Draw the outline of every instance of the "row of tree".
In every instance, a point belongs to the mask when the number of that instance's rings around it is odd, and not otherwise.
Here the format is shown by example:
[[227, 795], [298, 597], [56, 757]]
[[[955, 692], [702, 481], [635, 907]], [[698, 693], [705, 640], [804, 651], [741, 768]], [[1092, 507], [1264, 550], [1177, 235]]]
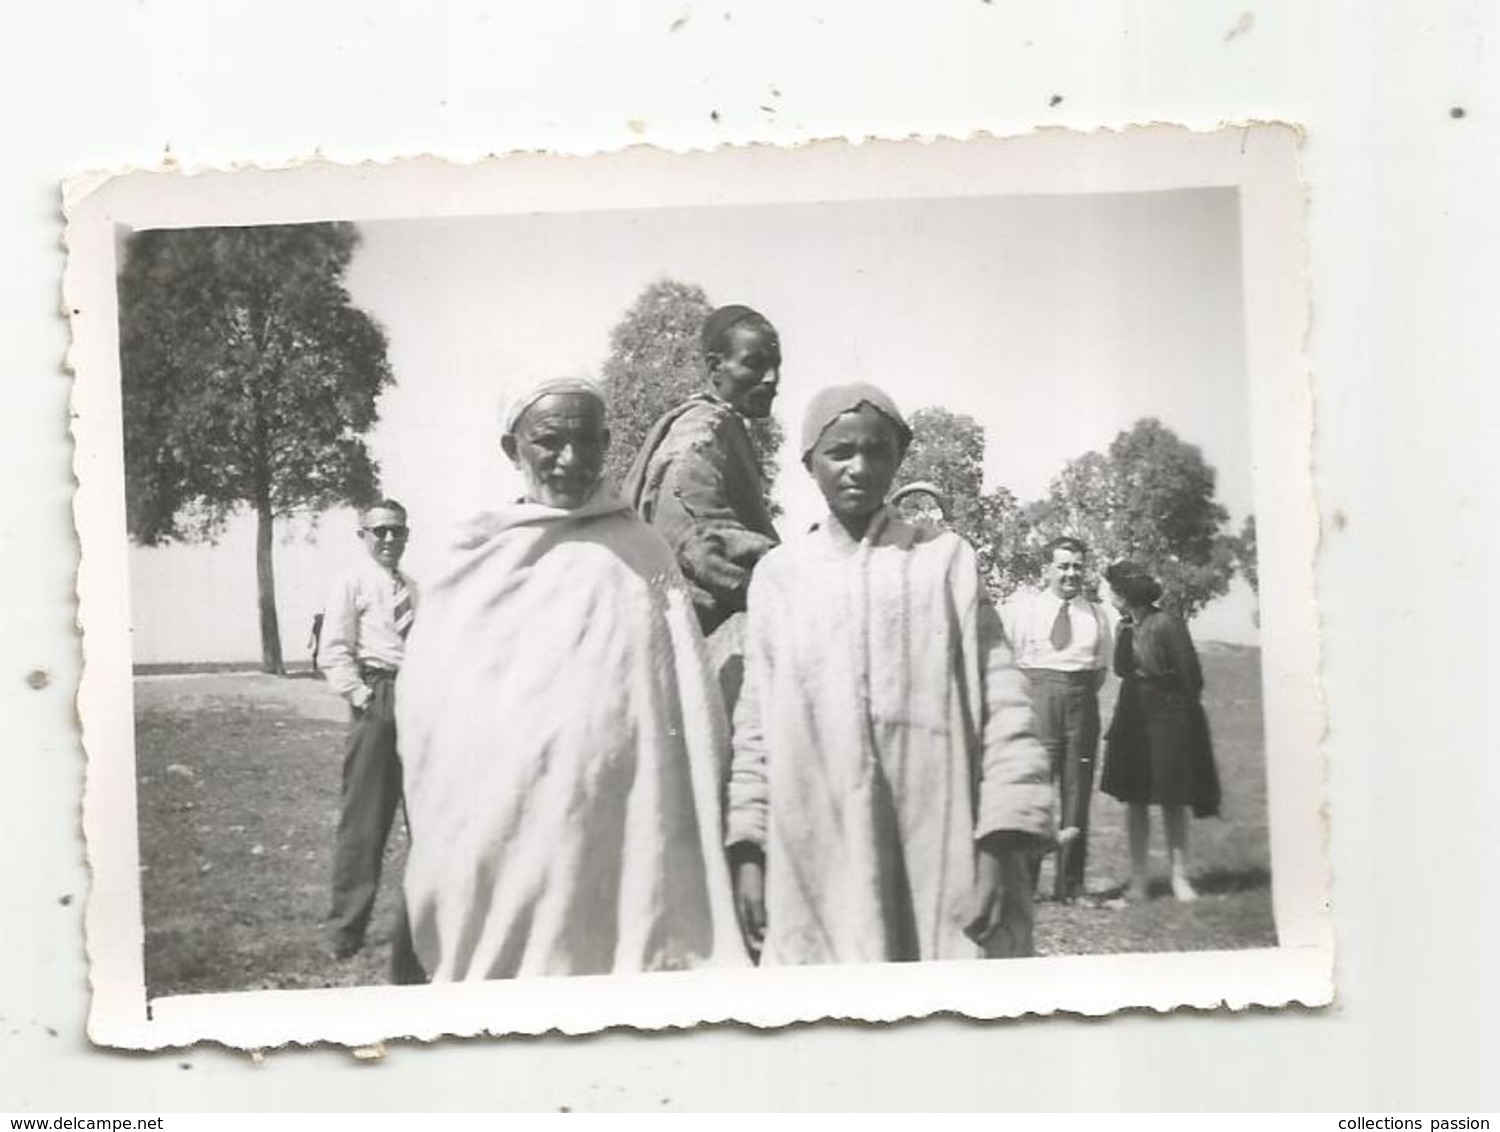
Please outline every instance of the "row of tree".
[[[1187, 617], [1226, 592], [1237, 569], [1256, 587], [1253, 516], [1238, 535], [1229, 529], [1227, 511], [1215, 500], [1216, 474], [1197, 447], [1183, 442], [1157, 420], [1145, 419], [1118, 435], [1106, 453], [1090, 452], [1069, 462], [1042, 500], [1024, 504], [1003, 486], [984, 491], [985, 431], [975, 419], [940, 406], [912, 413], [913, 442], [901, 471], [902, 483], [930, 482], [945, 500], [949, 524], [977, 548], [991, 590], [1000, 598], [1039, 578], [1043, 544], [1062, 533], [1083, 539], [1099, 563], [1130, 557], [1153, 569], [1164, 585], [1166, 601]], [[614, 440], [607, 469], [617, 483], [623, 477], [652, 424], [663, 412], [703, 387], [697, 334], [712, 305], [701, 287], [668, 279], [649, 285], [614, 328], [603, 372], [610, 403], [610, 422]], [[768, 484], [773, 484], [783, 432], [774, 420], [756, 422], [752, 429]]]
[[[250, 509], [257, 517], [257, 570], [262, 668], [284, 672], [275, 596], [273, 529], [275, 520], [346, 505], [365, 506], [380, 496], [378, 470], [364, 439], [377, 420], [379, 394], [393, 382], [383, 329], [352, 302], [344, 281], [360, 237], [351, 223], [145, 231], [129, 238], [119, 288], [126, 508], [129, 533], [141, 545], [214, 539], [232, 515]], [[978, 547], [990, 584], [1000, 596], [1037, 576], [1041, 543], [1056, 532], [1081, 535], [1101, 559], [1135, 556], [1159, 572], [1175, 605], [1189, 614], [1225, 590], [1236, 567], [1255, 585], [1253, 520], [1239, 537], [1226, 532], [1227, 513], [1214, 499], [1214, 473], [1198, 452], [1151, 419], [1120, 435], [1107, 454], [1090, 453], [1069, 463], [1045, 500], [1024, 505], [1004, 488], [983, 491], [984, 431], [975, 420], [940, 407], [913, 414], [915, 438], [902, 478], [933, 482], [950, 505], [952, 526]], [[606, 472], [619, 483], [654, 419], [702, 386], [697, 335], [712, 306], [701, 287], [664, 279], [648, 286], [614, 329], [604, 370], [614, 439]], [[768, 485], [774, 482], [783, 432], [773, 419], [752, 428]]]
[[902, 470], [902, 480], [932, 483], [946, 499], [949, 524], [976, 547], [991, 590], [1000, 598], [1037, 580], [1043, 566], [1042, 549], [1049, 539], [1066, 534], [1082, 539], [1098, 564], [1129, 558], [1145, 564], [1163, 583], [1166, 602], [1187, 617], [1227, 591], [1234, 574], [1239, 571], [1254, 591], [1257, 586], [1254, 518], [1247, 518], [1239, 533], [1231, 532], [1227, 511], [1215, 498], [1216, 474], [1197, 447], [1184, 442], [1157, 420], [1149, 418], [1118, 434], [1105, 453], [1089, 452], [1068, 462], [1043, 499], [1024, 504], [1006, 487], [983, 490], [984, 427], [972, 418], [933, 406], [912, 413], [913, 442]]

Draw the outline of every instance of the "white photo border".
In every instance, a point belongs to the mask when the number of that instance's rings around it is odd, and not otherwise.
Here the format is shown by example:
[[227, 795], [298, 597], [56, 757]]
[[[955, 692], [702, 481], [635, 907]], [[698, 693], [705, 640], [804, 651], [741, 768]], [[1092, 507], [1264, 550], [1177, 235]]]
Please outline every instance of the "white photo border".
[[[78, 705], [88, 762], [83, 817], [92, 882], [85, 919], [92, 986], [89, 1035], [101, 1045], [154, 1050], [208, 1040], [250, 1049], [319, 1042], [363, 1045], [387, 1039], [495, 1034], [588, 1033], [615, 1026], [655, 1029], [732, 1021], [764, 1028], [830, 1018], [878, 1022], [949, 1012], [983, 1020], [1059, 1011], [1098, 1016], [1133, 1007], [1163, 1010], [1327, 1005], [1334, 989], [1314, 565], [1319, 527], [1311, 473], [1312, 392], [1303, 349], [1308, 320], [1303, 187], [1298, 171], [1299, 131], [1265, 122], [1200, 133], [1166, 125], [1090, 133], [1050, 130], [1015, 138], [756, 146], [679, 155], [643, 147], [588, 158], [517, 154], [462, 166], [434, 158], [349, 166], [313, 161], [285, 169], [143, 172], [77, 178], [65, 187], [68, 257], [63, 294], [71, 323], [77, 526], [82, 551], [77, 586], [84, 658]], [[1254, 950], [1044, 958], [1008, 963], [946, 962], [520, 980], [446, 986], [243, 992], [146, 1000], [136, 801], [130, 605], [123, 482], [115, 256], [117, 226], [140, 228], [902, 198], [1148, 191], [1198, 186], [1237, 187], [1240, 193], [1247, 363], [1259, 569], [1273, 903], [1279, 946]]]

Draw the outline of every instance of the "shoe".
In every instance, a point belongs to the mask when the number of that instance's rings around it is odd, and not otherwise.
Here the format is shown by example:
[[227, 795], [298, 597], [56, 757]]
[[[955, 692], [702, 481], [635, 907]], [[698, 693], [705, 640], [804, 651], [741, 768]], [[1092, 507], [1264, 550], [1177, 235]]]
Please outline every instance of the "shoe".
[[354, 942], [340, 939], [332, 942], [329, 949], [330, 956], [336, 961], [342, 962], [351, 959], [362, 950], [363, 942]]
[[1171, 880], [1171, 887], [1174, 898], [1180, 902], [1191, 902], [1198, 899], [1198, 894], [1193, 886], [1184, 875], [1174, 875]]

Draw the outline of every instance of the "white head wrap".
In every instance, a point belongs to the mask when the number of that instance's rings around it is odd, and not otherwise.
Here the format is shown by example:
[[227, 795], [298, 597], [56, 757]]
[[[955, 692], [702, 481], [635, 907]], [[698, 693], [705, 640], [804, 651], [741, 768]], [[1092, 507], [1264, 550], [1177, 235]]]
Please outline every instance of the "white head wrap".
[[502, 435], [512, 435], [523, 413], [543, 397], [556, 394], [579, 394], [593, 397], [605, 408], [607, 403], [603, 390], [596, 382], [584, 377], [545, 378], [512, 390], [504, 403], [501, 417]]

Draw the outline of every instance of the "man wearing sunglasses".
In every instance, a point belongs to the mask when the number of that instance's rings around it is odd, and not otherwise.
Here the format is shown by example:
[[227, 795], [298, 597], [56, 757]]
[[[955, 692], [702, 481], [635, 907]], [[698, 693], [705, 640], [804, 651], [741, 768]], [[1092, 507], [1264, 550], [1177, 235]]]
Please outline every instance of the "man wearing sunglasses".
[[[342, 778], [341, 809], [334, 854], [330, 948], [335, 959], [348, 959], [361, 950], [378, 891], [386, 841], [402, 794], [401, 764], [398, 758], [394, 706], [395, 683], [404, 655], [406, 638], [413, 622], [416, 594], [410, 579], [398, 568], [409, 536], [406, 509], [388, 498], [362, 513], [358, 536], [367, 553], [333, 585], [325, 609], [323, 656], [327, 682], [351, 707]], [[406, 930], [399, 921], [393, 935], [394, 961], [399, 962]]]

